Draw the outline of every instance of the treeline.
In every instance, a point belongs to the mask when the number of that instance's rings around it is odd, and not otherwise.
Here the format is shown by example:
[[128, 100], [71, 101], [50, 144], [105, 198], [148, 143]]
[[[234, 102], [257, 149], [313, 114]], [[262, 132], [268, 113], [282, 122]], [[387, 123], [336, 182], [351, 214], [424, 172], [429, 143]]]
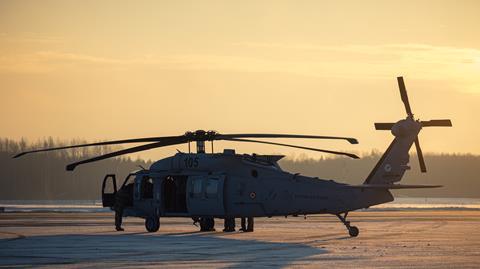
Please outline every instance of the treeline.
[[[152, 163], [139, 159], [134, 160], [128, 157], [114, 158], [101, 161], [78, 167], [73, 173], [64, 170], [66, 165], [79, 160], [117, 150], [121, 148], [108, 146], [80, 148], [27, 155], [17, 159], [12, 159], [13, 155], [26, 150], [47, 147], [60, 147], [65, 145], [87, 143], [81, 140], [61, 141], [50, 138], [30, 144], [26, 140], [15, 141], [7, 139], [0, 139], [0, 200], [29, 199], [41, 200], [45, 199], [74, 200], [88, 199], [89, 200], [100, 199], [100, 184], [105, 174], [114, 173], [121, 179], [140, 166], [149, 167]], [[437, 155], [425, 154], [428, 173], [420, 173], [416, 156], [412, 154], [410, 160], [411, 170], [406, 172], [401, 184], [421, 184], [444, 185], [444, 188], [430, 189], [404, 190], [396, 192], [395, 196], [406, 197], [451, 197], [480, 198], [480, 156], [447, 154]], [[337, 158], [311, 159], [307, 157], [297, 158], [287, 158], [280, 161], [281, 168], [290, 172], [354, 184], [362, 184], [364, 180], [381, 156], [380, 152], [373, 152], [357, 160]]]
[[[410, 155], [410, 164], [411, 170], [407, 170], [400, 184], [413, 184], [442, 185], [442, 188], [426, 189], [411, 189], [394, 191], [396, 197], [445, 197], [468, 198], [480, 198], [480, 156], [467, 154], [425, 154], [425, 160], [427, 168], [427, 173], [421, 173], [417, 157], [414, 153]], [[360, 159], [355, 160], [344, 158], [328, 158], [319, 160], [306, 158], [281, 160], [280, 164], [283, 169], [294, 173], [298, 172], [304, 175], [315, 176], [326, 179], [330, 179], [351, 184], [362, 184], [380, 158], [383, 153], [373, 152], [371, 154], [364, 156]]]
[[77, 148], [25, 155], [21, 158], [11, 159], [14, 155], [20, 152], [33, 149], [52, 147], [61, 147], [67, 145], [88, 143], [86, 141], [77, 139], [69, 141], [62, 141], [49, 138], [42, 141], [29, 143], [25, 140], [16, 141], [8, 139], [0, 139], [0, 200], [30, 199], [37, 200], [80, 200], [85, 199], [90, 200], [101, 199], [101, 181], [106, 173], [115, 173], [121, 179], [133, 170], [138, 170], [139, 166], [148, 167], [150, 163], [140, 159], [134, 160], [128, 157], [109, 159], [78, 167], [73, 173], [65, 170], [65, 165], [84, 159], [120, 149], [122, 148], [109, 146]]

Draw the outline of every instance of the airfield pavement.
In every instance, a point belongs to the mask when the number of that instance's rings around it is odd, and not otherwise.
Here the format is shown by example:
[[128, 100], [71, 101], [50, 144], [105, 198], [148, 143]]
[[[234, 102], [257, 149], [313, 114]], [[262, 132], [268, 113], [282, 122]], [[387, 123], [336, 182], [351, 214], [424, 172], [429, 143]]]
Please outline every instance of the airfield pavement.
[[113, 232], [113, 215], [109, 213], [0, 213], [0, 268], [106, 268], [110, 267], [127, 268], [262, 268], [296, 267], [305, 268], [480, 268], [480, 211], [453, 210], [449, 211], [398, 211], [376, 212], [352, 212], [348, 218], [361, 229], [358, 238], [350, 238], [344, 226], [333, 216], [318, 216], [279, 218], [256, 218], [255, 233], [221, 233], [223, 222], [216, 220], [216, 232], [198, 232], [189, 219], [162, 219], [160, 231], [156, 233], [146, 233], [142, 219], [127, 218], [125, 224], [126, 232]]

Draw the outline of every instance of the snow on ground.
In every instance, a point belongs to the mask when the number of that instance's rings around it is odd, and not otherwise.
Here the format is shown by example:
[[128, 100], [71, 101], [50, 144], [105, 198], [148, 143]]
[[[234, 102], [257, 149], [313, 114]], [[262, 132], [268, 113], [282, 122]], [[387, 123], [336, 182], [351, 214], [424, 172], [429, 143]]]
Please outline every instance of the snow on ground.
[[323, 266], [330, 268], [352, 268], [365, 267], [388, 268], [480, 268], [480, 211], [394, 211], [390, 212], [355, 212], [348, 215], [353, 224], [360, 228], [360, 236], [350, 239], [345, 228], [334, 216], [310, 216], [305, 220], [301, 217], [287, 218], [256, 219], [255, 233], [221, 233], [223, 223], [220, 219], [216, 221], [217, 232], [199, 232], [189, 219], [162, 219], [160, 231], [156, 233], [146, 233], [141, 219], [128, 218], [125, 223], [126, 232], [114, 232], [113, 215], [109, 213], [0, 213], [0, 267], [77, 268], [163, 268], [167, 267], [182, 268], [257, 268], [266, 267], [270, 268], [289, 267], [316, 268]]

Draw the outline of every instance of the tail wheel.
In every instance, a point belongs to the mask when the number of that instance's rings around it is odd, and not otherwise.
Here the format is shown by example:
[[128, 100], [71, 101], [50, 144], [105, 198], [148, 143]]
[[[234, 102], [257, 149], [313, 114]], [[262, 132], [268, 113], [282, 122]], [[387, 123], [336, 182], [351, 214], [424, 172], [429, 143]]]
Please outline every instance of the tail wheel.
[[359, 229], [355, 226], [350, 226], [348, 230], [349, 231], [349, 235], [352, 237], [357, 237], [359, 233]]
[[150, 232], [156, 232], [158, 231], [160, 226], [160, 222], [158, 217], [147, 217], [145, 220], [145, 226], [147, 231]]
[[336, 214], [336, 216], [340, 219], [347, 229], [351, 237], [357, 237], [359, 233], [359, 229], [355, 226], [351, 226], [349, 221], [346, 220], [348, 213], [349, 212], [345, 212], [343, 216], [340, 214]]

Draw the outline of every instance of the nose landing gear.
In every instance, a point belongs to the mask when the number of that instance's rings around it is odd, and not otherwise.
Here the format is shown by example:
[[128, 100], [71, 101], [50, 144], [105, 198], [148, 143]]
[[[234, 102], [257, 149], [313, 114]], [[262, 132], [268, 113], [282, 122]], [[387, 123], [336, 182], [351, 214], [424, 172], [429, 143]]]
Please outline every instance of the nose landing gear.
[[336, 215], [342, 222], [346, 227], [348, 231], [350, 236], [353, 237], [357, 237], [359, 233], [359, 229], [355, 226], [351, 226], [349, 221], [346, 220], [348, 213], [347, 211], [343, 216], [340, 214], [336, 214]]

